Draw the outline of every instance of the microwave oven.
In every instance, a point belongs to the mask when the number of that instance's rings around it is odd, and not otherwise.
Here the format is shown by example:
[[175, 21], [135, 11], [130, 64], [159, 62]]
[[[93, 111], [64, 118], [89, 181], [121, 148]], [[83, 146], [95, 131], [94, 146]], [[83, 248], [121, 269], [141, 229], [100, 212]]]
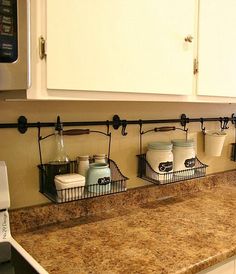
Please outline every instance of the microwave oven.
[[30, 72], [30, 0], [0, 0], [0, 97], [5, 97], [6, 94], [10, 94], [14, 97], [14, 93], [21, 91], [25, 93], [30, 86], [30, 81], [31, 77]]

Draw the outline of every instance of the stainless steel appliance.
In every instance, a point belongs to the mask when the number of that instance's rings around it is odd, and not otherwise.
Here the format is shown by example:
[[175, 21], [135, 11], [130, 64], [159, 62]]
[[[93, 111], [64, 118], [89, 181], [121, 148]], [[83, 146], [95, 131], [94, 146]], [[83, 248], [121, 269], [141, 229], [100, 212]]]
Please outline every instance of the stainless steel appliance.
[[9, 218], [8, 209], [10, 205], [10, 200], [9, 195], [8, 184], [7, 169], [4, 161], [0, 161], [0, 273], [9, 274], [48, 274], [48, 272], [43, 269], [12, 237], [10, 231]]
[[25, 91], [30, 85], [30, 15], [30, 0], [0, 0], [0, 97], [6, 91], [14, 93], [14, 91]]

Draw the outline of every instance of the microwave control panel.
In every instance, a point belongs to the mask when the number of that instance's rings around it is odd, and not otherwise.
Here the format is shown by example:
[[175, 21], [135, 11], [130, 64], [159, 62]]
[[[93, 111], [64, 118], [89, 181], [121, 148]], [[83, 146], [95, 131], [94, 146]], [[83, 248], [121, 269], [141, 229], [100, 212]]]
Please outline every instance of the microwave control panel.
[[17, 28], [17, 0], [0, 0], [0, 63], [12, 63], [16, 61], [18, 57], [18, 49]]

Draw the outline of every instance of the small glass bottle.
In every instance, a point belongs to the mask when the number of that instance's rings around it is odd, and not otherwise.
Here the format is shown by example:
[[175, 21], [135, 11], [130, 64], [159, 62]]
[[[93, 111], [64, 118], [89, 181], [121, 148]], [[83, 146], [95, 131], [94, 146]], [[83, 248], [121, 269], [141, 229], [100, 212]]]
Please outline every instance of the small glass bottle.
[[56, 132], [55, 133], [56, 151], [53, 161], [51, 161], [51, 163], [62, 164], [68, 163], [70, 160], [67, 154], [66, 153], [64, 145], [63, 135], [63, 131], [62, 129]]
[[63, 138], [63, 133], [62, 126], [60, 123], [60, 127], [56, 129], [55, 134], [55, 154], [53, 158], [49, 163], [49, 173], [51, 178], [50, 180], [54, 181], [54, 177], [59, 174], [63, 174], [70, 173], [70, 160], [65, 150]]

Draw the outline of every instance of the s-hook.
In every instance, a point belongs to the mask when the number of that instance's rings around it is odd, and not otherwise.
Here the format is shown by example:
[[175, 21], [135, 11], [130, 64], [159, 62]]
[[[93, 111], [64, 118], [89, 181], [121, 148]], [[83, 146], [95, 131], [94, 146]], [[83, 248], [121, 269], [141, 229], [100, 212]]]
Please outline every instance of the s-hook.
[[229, 118], [227, 117], [223, 117], [225, 118], [220, 117], [220, 125], [221, 131], [224, 131], [225, 129], [229, 129], [228, 125], [227, 127], [229, 120]]
[[122, 127], [121, 132], [122, 136], [126, 136], [128, 133], [127, 134], [126, 129], [128, 122], [127, 124], [127, 120], [121, 120], [119, 116], [118, 115], [114, 115], [113, 118], [113, 122], [112, 120], [113, 126], [113, 127], [115, 130], [119, 129], [120, 125]]
[[203, 133], [204, 134], [205, 134], [206, 128], [202, 125], [204, 124], [204, 120], [205, 119], [201, 118], [200, 117], [201, 129]]
[[181, 117], [180, 123], [182, 127], [183, 126], [184, 127], [184, 131], [186, 131], [187, 133], [188, 129], [186, 129], [187, 122], [188, 124], [189, 122], [189, 118], [187, 118], [186, 114], [182, 114]]
[[111, 134], [110, 131], [109, 119], [108, 121], [107, 119], [106, 123], [107, 131], [107, 135]]
[[141, 119], [139, 121], [139, 128], [140, 126], [139, 133], [142, 134], [145, 132], [142, 130], [143, 123]]
[[122, 129], [121, 132], [122, 136], [125, 136], [129, 133], [126, 132], [127, 122], [126, 120], [122, 120], [121, 125], [122, 125]]
[[186, 133], [186, 141], [188, 138], [188, 129], [186, 129], [187, 122], [188, 124], [189, 122], [189, 118], [187, 118], [186, 114], [182, 114], [181, 117], [180, 123], [182, 127], [183, 125], [183, 131], [187, 132]]
[[142, 127], [143, 123], [141, 119], [139, 121], [139, 128], [140, 126], [139, 133], [140, 133], [139, 136], [139, 142], [140, 148], [139, 149], [139, 153], [142, 154], [142, 134], [144, 134], [144, 130], [143, 132]]

